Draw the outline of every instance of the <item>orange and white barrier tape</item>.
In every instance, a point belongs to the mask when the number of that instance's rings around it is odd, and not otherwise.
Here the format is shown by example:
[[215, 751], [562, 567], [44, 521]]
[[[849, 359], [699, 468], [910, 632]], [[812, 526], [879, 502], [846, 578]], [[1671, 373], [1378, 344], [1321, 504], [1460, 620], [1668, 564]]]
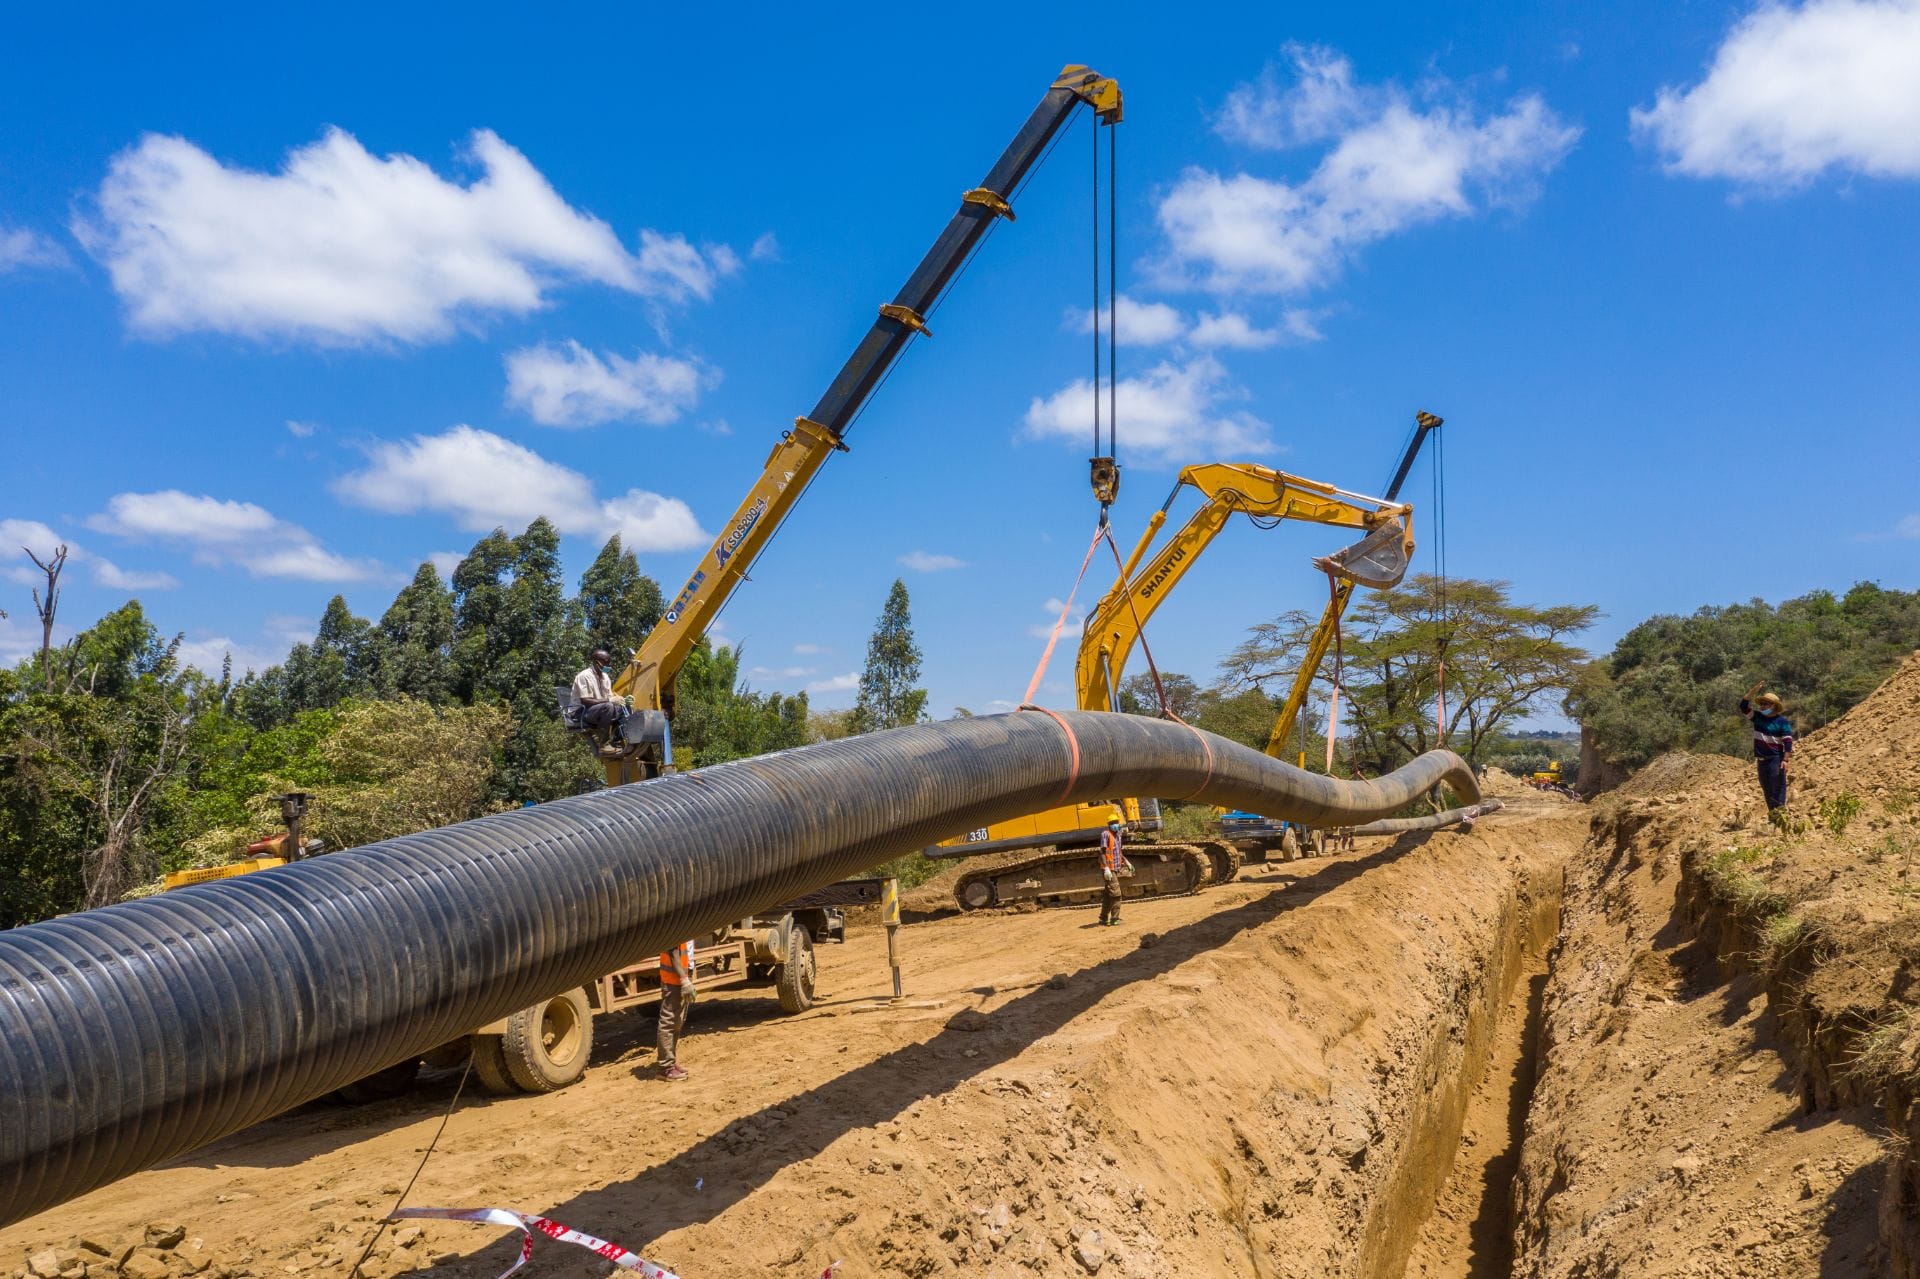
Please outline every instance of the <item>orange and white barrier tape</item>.
[[404, 1207], [390, 1214], [395, 1218], [428, 1218], [502, 1225], [520, 1229], [526, 1234], [518, 1258], [498, 1279], [504, 1279], [525, 1265], [532, 1255], [534, 1232], [585, 1248], [621, 1267], [638, 1272], [645, 1279], [679, 1279], [673, 1273], [615, 1244], [580, 1232], [545, 1218], [499, 1208], [455, 1209], [450, 1208]]

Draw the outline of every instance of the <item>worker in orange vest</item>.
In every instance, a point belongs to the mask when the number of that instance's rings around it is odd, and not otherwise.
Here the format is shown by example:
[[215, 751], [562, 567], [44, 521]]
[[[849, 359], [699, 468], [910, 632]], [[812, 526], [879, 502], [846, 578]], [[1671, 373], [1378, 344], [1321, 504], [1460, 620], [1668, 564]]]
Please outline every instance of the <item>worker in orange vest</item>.
[[671, 1082], [681, 1082], [689, 1077], [689, 1072], [678, 1064], [676, 1054], [677, 1042], [684, 1032], [689, 1012], [695, 997], [694, 972], [694, 943], [690, 939], [659, 955], [659, 976], [661, 996], [657, 1034], [657, 1065], [662, 1078]]
[[1120, 924], [1121, 879], [1128, 865], [1122, 851], [1123, 842], [1120, 817], [1116, 814], [1109, 818], [1107, 825], [1100, 833], [1099, 842], [1102, 877], [1102, 907], [1099, 921], [1101, 925], [1114, 926]]

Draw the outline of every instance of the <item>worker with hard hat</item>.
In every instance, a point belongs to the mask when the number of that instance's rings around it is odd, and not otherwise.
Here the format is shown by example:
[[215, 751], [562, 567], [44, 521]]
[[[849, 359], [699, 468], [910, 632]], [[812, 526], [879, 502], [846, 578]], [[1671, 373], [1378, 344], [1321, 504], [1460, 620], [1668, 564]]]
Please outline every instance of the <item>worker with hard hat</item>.
[[1750, 720], [1758, 775], [1769, 814], [1783, 808], [1787, 802], [1789, 764], [1794, 747], [1792, 723], [1784, 716], [1784, 706], [1780, 697], [1772, 692], [1762, 693], [1763, 681], [1753, 685], [1739, 703], [1739, 712]]
[[1117, 926], [1120, 922], [1121, 880], [1130, 868], [1122, 850], [1123, 840], [1121, 819], [1118, 812], [1112, 812], [1099, 837], [1100, 861], [1102, 876], [1102, 905], [1099, 923], [1105, 926]]

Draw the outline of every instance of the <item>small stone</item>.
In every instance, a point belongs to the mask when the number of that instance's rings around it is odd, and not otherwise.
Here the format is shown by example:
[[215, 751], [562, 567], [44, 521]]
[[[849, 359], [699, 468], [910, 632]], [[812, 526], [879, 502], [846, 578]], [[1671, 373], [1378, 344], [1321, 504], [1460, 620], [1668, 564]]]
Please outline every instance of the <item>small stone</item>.
[[1064, 973], [1056, 973], [1047, 979], [1046, 988], [1052, 990], [1065, 990], [1068, 985], [1068, 976]]
[[27, 1267], [30, 1274], [41, 1279], [57, 1279], [62, 1268], [59, 1257], [54, 1250], [48, 1249], [28, 1257]]
[[986, 1015], [975, 1009], [965, 1009], [955, 1015], [948, 1023], [949, 1027], [956, 1031], [971, 1033], [981, 1032], [989, 1028], [990, 1020]]
[[102, 1257], [115, 1257], [116, 1250], [112, 1247], [93, 1238], [83, 1237], [76, 1241], [77, 1248], [84, 1252], [92, 1253]]
[[186, 1237], [185, 1226], [175, 1223], [163, 1223], [157, 1222], [147, 1224], [145, 1231], [145, 1239], [148, 1246], [164, 1250], [169, 1250], [178, 1246]]
[[309, 1202], [308, 1212], [316, 1212], [321, 1211], [337, 1202], [334, 1197], [325, 1197]]
[[1097, 1230], [1089, 1230], [1082, 1233], [1074, 1242], [1073, 1255], [1084, 1270], [1089, 1274], [1097, 1273], [1106, 1260], [1107, 1255], [1104, 1242]]
[[1138, 943], [1139, 949], [1150, 949], [1157, 945], [1161, 939], [1160, 933], [1146, 932], [1140, 936]]
[[170, 1272], [162, 1253], [146, 1248], [138, 1248], [121, 1264], [120, 1269], [123, 1279], [168, 1279]]

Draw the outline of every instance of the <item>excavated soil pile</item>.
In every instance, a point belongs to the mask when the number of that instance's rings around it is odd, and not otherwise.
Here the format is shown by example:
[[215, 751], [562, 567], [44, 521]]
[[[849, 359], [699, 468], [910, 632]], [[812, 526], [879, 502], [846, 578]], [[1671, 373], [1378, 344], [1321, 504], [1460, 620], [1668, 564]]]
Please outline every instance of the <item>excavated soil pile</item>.
[[[838, 1259], [837, 1276], [946, 1274], [1367, 1276], [1398, 1273], [1456, 1150], [1472, 1087], [1525, 967], [1521, 956], [1553, 934], [1561, 867], [1586, 832], [1580, 807], [1538, 804], [1453, 832], [1366, 843], [1354, 854], [1258, 869], [1190, 898], [1128, 904], [1124, 928], [1094, 928], [1091, 910], [945, 915], [902, 931], [908, 994], [932, 1006], [871, 1010], [889, 982], [877, 929], [821, 953], [822, 1007], [788, 1019], [755, 990], [717, 990], [702, 999], [682, 1057], [694, 1079], [672, 1086], [653, 1077], [647, 1017], [609, 1018], [586, 1079], [550, 1097], [462, 1100], [409, 1202], [517, 1207], [629, 1245], [688, 1278], [817, 1274]], [[343, 1274], [417, 1163], [452, 1095], [453, 1077], [439, 1076], [409, 1097], [364, 1108], [308, 1107], [0, 1233], [0, 1271], [46, 1279], [146, 1279]], [[387, 1233], [366, 1273], [377, 1279], [420, 1268], [490, 1279], [510, 1262], [514, 1244], [498, 1230], [430, 1221]], [[534, 1261], [539, 1275], [604, 1275], [604, 1261], [546, 1242]]]
[[1858, 708], [1800, 742], [1785, 823], [1767, 822], [1750, 762], [1718, 757], [1665, 756], [1594, 806], [1593, 840], [1568, 871], [1563, 929], [1547, 994], [1543, 1057], [1516, 1189], [1519, 1276], [1702, 1276], [1920, 1275], [1916, 1244], [1915, 1097], [1920, 1051], [1920, 777], [1907, 744], [1920, 709], [1920, 654]]

